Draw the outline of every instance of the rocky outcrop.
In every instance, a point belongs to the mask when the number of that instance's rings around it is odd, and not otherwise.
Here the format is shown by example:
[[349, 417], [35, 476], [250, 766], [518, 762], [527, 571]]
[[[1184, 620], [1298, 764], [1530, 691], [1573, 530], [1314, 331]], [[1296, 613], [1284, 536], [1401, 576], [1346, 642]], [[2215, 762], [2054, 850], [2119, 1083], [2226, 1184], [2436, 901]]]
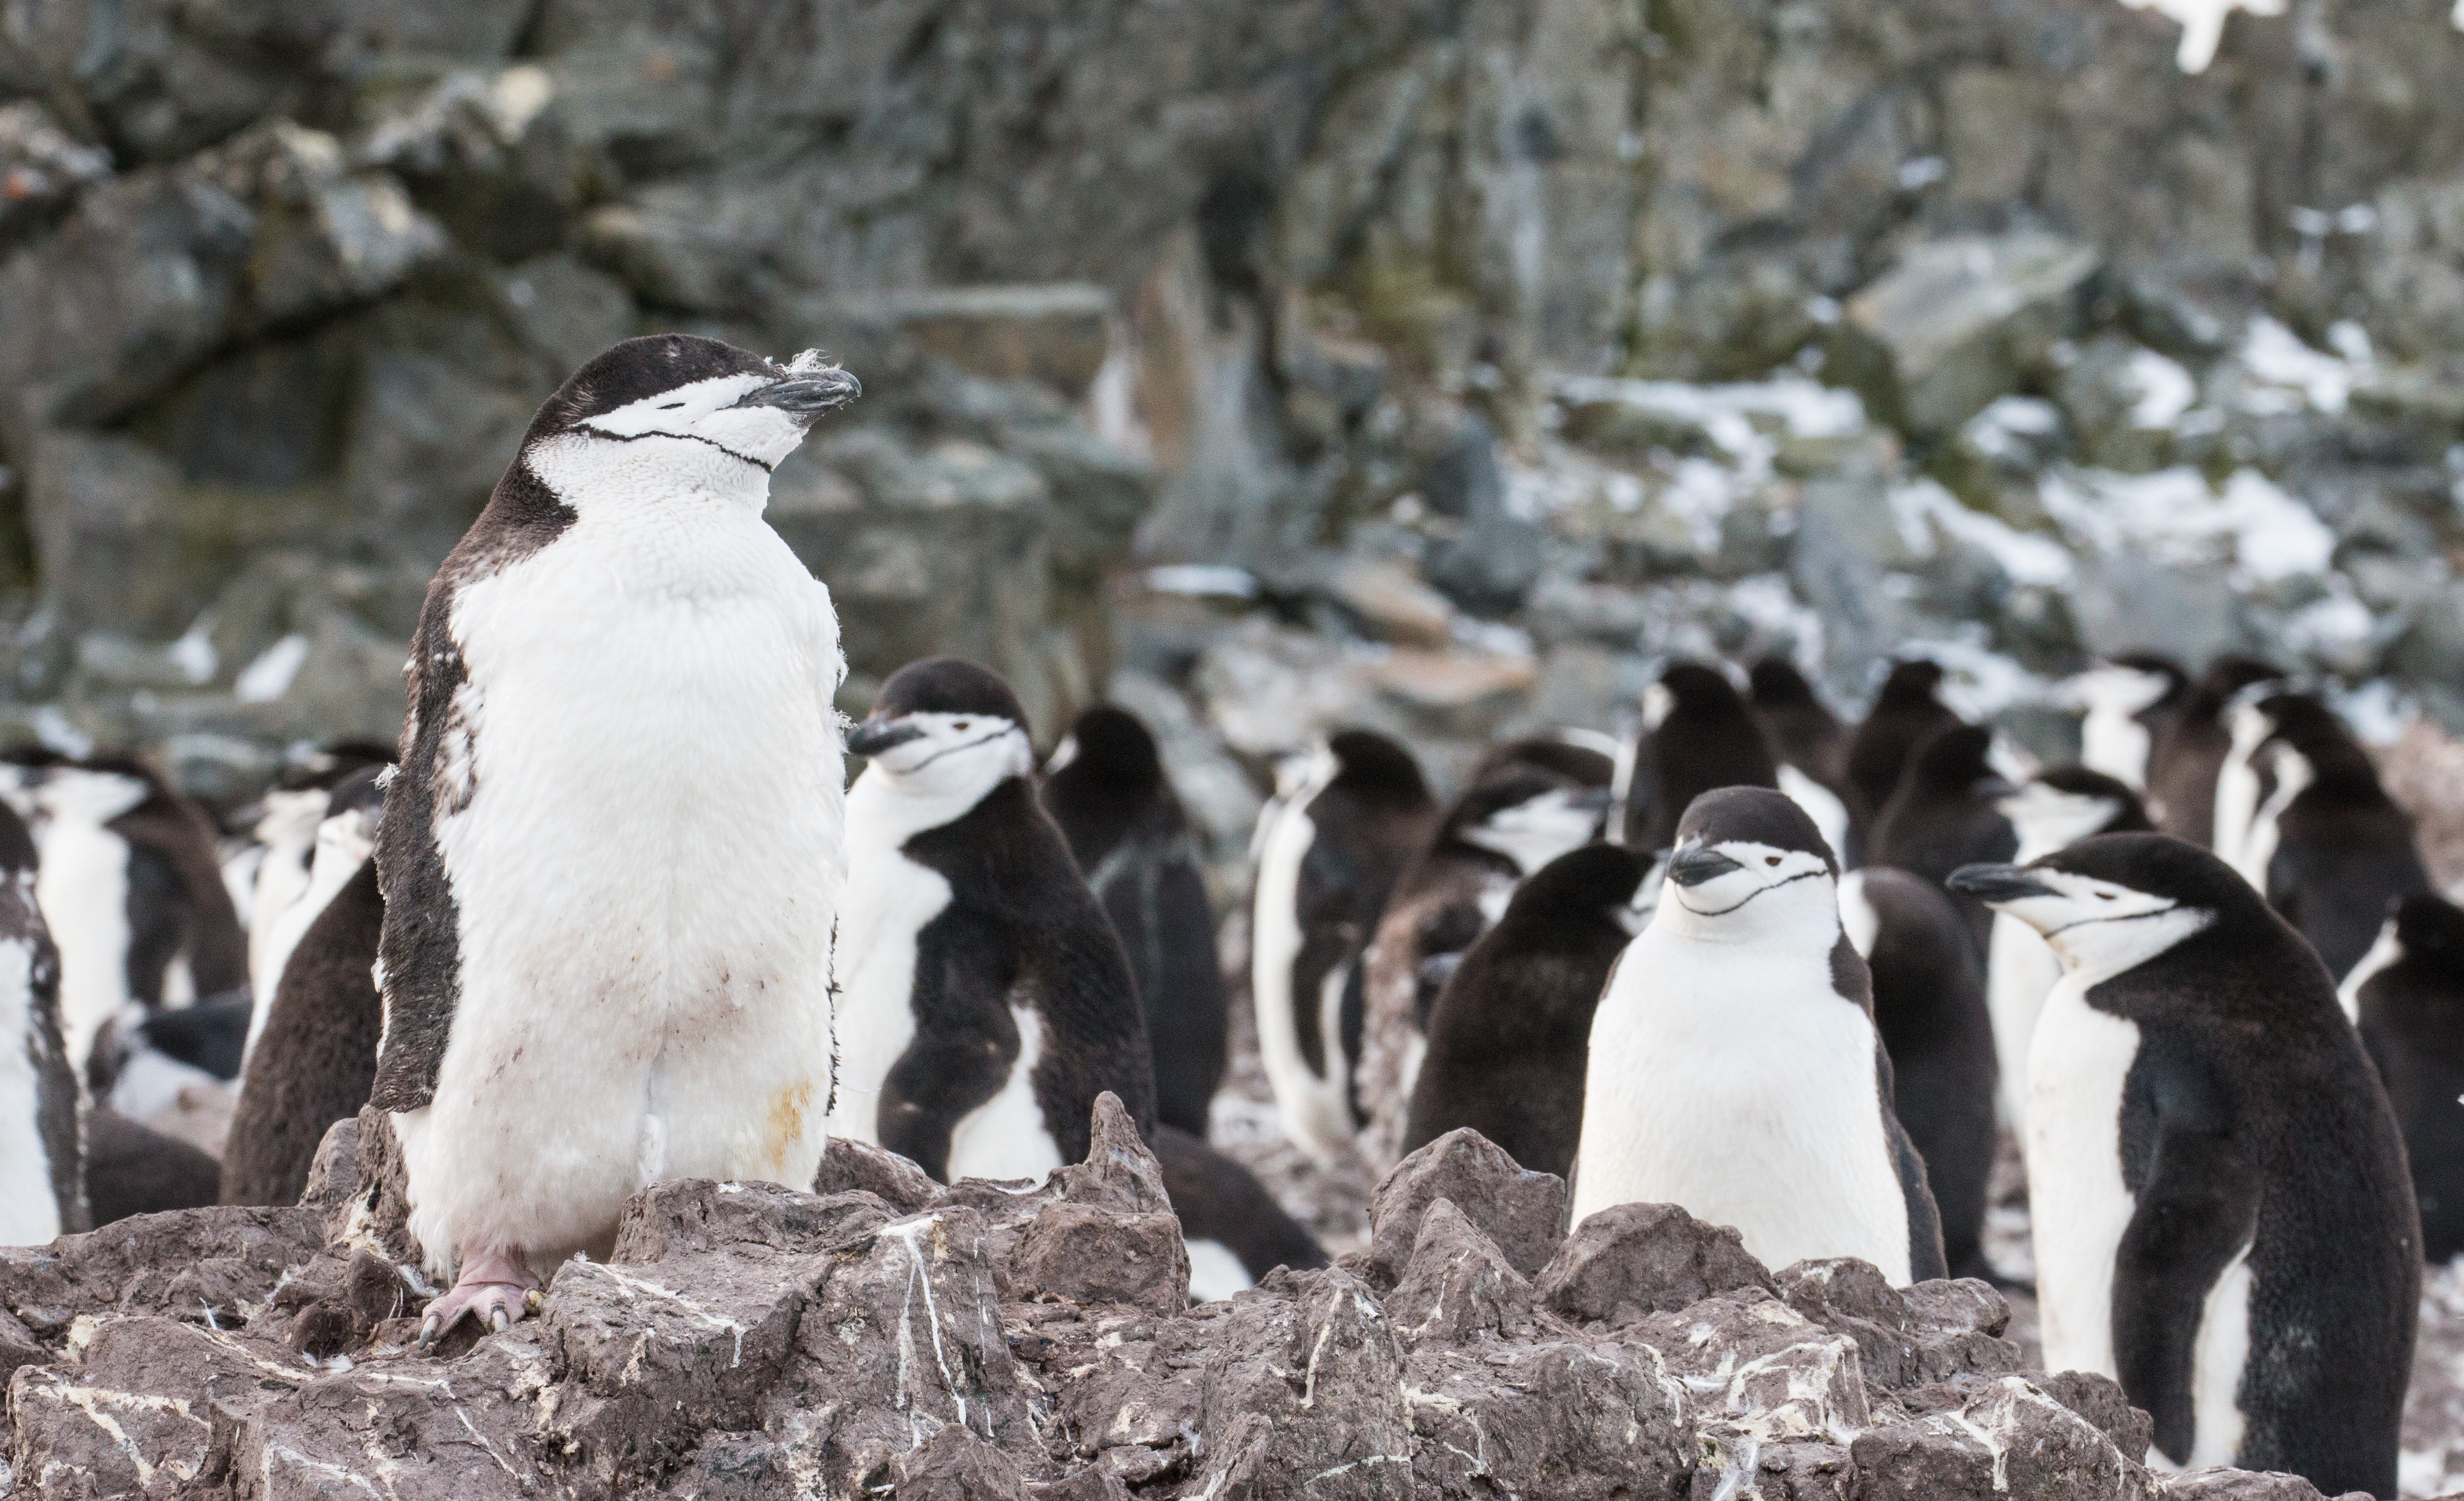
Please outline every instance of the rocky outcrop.
[[1459, 1132], [1409, 1158], [1380, 1187], [1374, 1251], [1355, 1268], [1280, 1271], [1227, 1302], [1186, 1305], [1187, 1264], [1156, 1165], [1115, 1100], [1104, 1098], [1089, 1159], [1040, 1186], [966, 1183], [923, 1194], [913, 1165], [863, 1146], [835, 1145], [816, 1193], [759, 1184], [667, 1183], [627, 1204], [610, 1260], [566, 1262], [522, 1325], [484, 1338], [467, 1324], [426, 1356], [411, 1345], [429, 1283], [368, 1242], [385, 1185], [341, 1181], [381, 1117], [337, 1125], [306, 1207], [158, 1214], [0, 1258], [11, 1470], [19, 1488], [50, 1497], [231, 1495], [765, 1497], [868, 1492], [915, 1498], [1654, 1496], [2047, 1498], [2304, 1496], [2299, 1481], [2214, 1470], [2160, 1483], [2144, 1467], [2149, 1423], [2101, 1378], [2021, 1371], [2000, 1294], [1972, 1280], [1894, 1289], [1855, 1260], [1761, 1269], [1722, 1230], [1665, 1207], [1630, 1207], [1562, 1236], [1563, 1186], [1518, 1170], [1478, 1136]]

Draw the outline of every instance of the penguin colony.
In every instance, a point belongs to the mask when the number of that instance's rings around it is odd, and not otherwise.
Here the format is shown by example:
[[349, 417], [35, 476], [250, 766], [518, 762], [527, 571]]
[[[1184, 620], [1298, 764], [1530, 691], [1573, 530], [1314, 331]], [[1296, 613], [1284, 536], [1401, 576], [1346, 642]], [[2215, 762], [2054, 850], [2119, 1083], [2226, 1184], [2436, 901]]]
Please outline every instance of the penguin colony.
[[[334, 745], [301, 756], [259, 803], [209, 816], [136, 759], [22, 750], [0, 761], [0, 1242], [24, 1246], [152, 1208], [296, 1200], [325, 1127], [374, 1104], [399, 1139], [414, 1233], [447, 1290], [428, 1307], [423, 1343], [466, 1316], [494, 1330], [523, 1317], [562, 1257], [605, 1253], [630, 1193], [679, 1176], [810, 1184], [829, 1132], [900, 1151], [936, 1178], [1035, 1179], [1085, 1154], [1095, 1098], [1113, 1093], [1153, 1145], [1187, 1233], [1196, 1295], [1219, 1296], [1327, 1253], [1249, 1172], [1207, 1142], [1234, 1011], [1202, 859], [1153, 734], [1117, 707], [1040, 728], [995, 673], [944, 658], [891, 675], [850, 734], [833, 707], [846, 672], [831, 599], [761, 519], [772, 470], [858, 383], [809, 354], [783, 365], [703, 337], [629, 338], [581, 368], [541, 408], [482, 514], [431, 583], [407, 666], [411, 709], [399, 746]], [[2076, 679], [2081, 764], [2036, 770], [1944, 702], [1939, 664], [1897, 663], [1861, 723], [1844, 724], [1791, 662], [1668, 663], [1626, 742], [1576, 729], [1501, 744], [1443, 800], [1407, 747], [1365, 729], [1337, 731], [1282, 765], [1253, 842], [1246, 981], [1264, 1068], [1288, 1139], [1321, 1163], [1357, 1154], [1375, 1167], [1463, 1125], [1573, 1185], [1573, 1216], [1650, 1200], [1734, 1228], [1766, 1264], [1858, 1255], [1897, 1282], [1994, 1273], [1982, 1234], [1998, 1126], [2013, 1130], [2028, 1174], [2048, 1367], [2107, 1374], [2153, 1417], [2161, 1459], [2298, 1471], [2327, 1490], [2390, 1493], [2422, 1262], [2464, 1251], [2464, 911], [2436, 894], [2365, 750], [2323, 701], [2262, 662], [2129, 655]], [[192, 1099], [235, 1097], [229, 1122], [196, 1120]]]

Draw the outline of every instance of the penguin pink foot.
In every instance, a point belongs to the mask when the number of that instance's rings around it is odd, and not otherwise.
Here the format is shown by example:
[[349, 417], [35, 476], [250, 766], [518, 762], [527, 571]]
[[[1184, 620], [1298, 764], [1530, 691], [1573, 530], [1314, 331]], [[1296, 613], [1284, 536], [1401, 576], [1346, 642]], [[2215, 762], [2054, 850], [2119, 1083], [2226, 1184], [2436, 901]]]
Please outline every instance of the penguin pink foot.
[[524, 1316], [528, 1295], [540, 1287], [515, 1251], [497, 1248], [473, 1248], [463, 1257], [456, 1282], [451, 1291], [431, 1302], [423, 1317], [418, 1342], [424, 1350], [468, 1314], [475, 1316], [489, 1333], [503, 1331]]

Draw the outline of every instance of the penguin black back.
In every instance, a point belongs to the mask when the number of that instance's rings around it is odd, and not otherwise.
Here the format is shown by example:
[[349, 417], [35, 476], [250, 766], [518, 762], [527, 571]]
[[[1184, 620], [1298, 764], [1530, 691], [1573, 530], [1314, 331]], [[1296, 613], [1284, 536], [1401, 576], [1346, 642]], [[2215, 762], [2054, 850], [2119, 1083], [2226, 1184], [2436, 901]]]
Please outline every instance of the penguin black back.
[[2416, 846], [2412, 819], [2387, 795], [2368, 753], [2331, 710], [2305, 695], [2283, 694], [2267, 698], [2259, 707], [2277, 725], [2266, 746], [2281, 745], [2299, 758], [2308, 782], [2275, 816], [2276, 848], [2265, 872], [2268, 900], [2311, 942], [2332, 975], [2343, 976], [2367, 952], [2393, 903], [2431, 888]]
[[[374, 860], [367, 860], [342, 886], [309, 925], [285, 967], [254, 1057], [247, 1072], [221, 1163], [220, 1202], [240, 1205], [284, 1205], [297, 1202], [324, 1131], [368, 1102], [384, 1016], [373, 975], [385, 910]], [[330, 816], [373, 815], [382, 798], [375, 768], [363, 768], [338, 788]]]
[[[1377, 927], [1400, 876], [1426, 844], [1440, 814], [1417, 763], [1399, 744], [1370, 731], [1345, 730], [1330, 738], [1329, 747], [1341, 769], [1308, 809], [1318, 832], [1301, 870], [1301, 910], [1324, 918], [1312, 925], [1294, 977], [1295, 994], [1312, 1004], [1328, 972], [1353, 960]], [[1355, 966], [1341, 999], [1340, 1032], [1349, 1055], [1357, 1058], [1363, 1023], [1363, 976]], [[1324, 1068], [1319, 1027], [1303, 1027], [1300, 1044], [1312, 1068]]]
[[187, 1142], [155, 1131], [99, 1104], [88, 1112], [85, 1130], [88, 1191], [94, 1227], [99, 1229], [134, 1215], [210, 1206], [218, 1201], [219, 1168], [214, 1159]]
[[1921, 1158], [1939, 1212], [1948, 1276], [1992, 1278], [1982, 1238], [1995, 1142], [1996, 1055], [1982, 969], [1965, 917], [1941, 886], [1889, 866], [1868, 866], [1842, 879], [1842, 920], [1870, 968], [1876, 1028], [1892, 1063], [1894, 1109]]
[[2229, 703], [2246, 687], [2281, 677], [2281, 671], [2260, 659], [2230, 655], [2216, 659], [2195, 685], [2180, 701], [2152, 750], [2147, 778], [2149, 812], [2163, 831], [2204, 846], [2213, 846], [2216, 785], [2219, 772], [2232, 746], [2232, 734], [2222, 716]]
[[2390, 920], [2394, 952], [2389, 962], [2364, 980], [2358, 990], [2359, 1033], [2383, 1080], [2403, 1133], [2421, 1223], [2423, 1259], [2437, 1266], [2464, 1251], [2464, 909], [2435, 895], [2424, 893], [2403, 898]]
[[1679, 821], [1697, 796], [1719, 788], [1740, 786], [1778, 789], [1778, 758], [1768, 728], [1721, 670], [1699, 663], [1677, 663], [1664, 670], [1659, 685], [1668, 695], [1667, 711], [1651, 729], [1646, 751], [1651, 763], [1652, 795], [1639, 826], [1630, 818], [1628, 842], [1647, 850], [1671, 845]]
[[[2011, 859], [2017, 848], [2016, 833], [1997, 803], [2010, 790], [1989, 764], [1991, 730], [1954, 721], [1934, 730], [1910, 755], [1899, 787], [1874, 825], [1873, 858], [1939, 884], [1963, 864]], [[1981, 958], [1988, 950], [1991, 913], [1969, 898], [1956, 896]]]
[[1845, 783], [1848, 732], [1801, 672], [1784, 656], [1769, 655], [1754, 663], [1749, 673], [1750, 701], [1771, 729], [1782, 757], [1828, 787]]
[[1905, 659], [1894, 664], [1872, 708], [1852, 738], [1847, 750], [1846, 774], [1867, 819], [1878, 819], [1897, 789], [1907, 758], [1920, 743], [1936, 730], [1960, 722], [1957, 715], [1938, 700], [1937, 691], [1946, 675], [1940, 664], [1925, 659]]
[[1227, 1061], [1227, 990], [1216, 951], [1214, 919], [1185, 812], [1168, 781], [1155, 739], [1133, 715], [1099, 705], [1081, 713], [1069, 735], [1072, 756], [1044, 778], [1042, 797], [1124, 946], [1142, 1008], [1153, 1056], [1158, 1119], [1204, 1139], [1210, 1102], [1221, 1081]]
[[1650, 857], [1621, 846], [1593, 844], [1563, 855], [1519, 886], [1499, 921], [1464, 955], [1436, 1002], [1429, 1024], [1429, 1050], [1413, 1093], [1403, 1149], [1409, 1152], [1462, 1125], [1477, 1129], [1529, 1169], [1566, 1175], [1572, 1166], [1581, 1127], [1591, 1023], [1611, 970], [1641, 919], [1636, 902], [1654, 862]]

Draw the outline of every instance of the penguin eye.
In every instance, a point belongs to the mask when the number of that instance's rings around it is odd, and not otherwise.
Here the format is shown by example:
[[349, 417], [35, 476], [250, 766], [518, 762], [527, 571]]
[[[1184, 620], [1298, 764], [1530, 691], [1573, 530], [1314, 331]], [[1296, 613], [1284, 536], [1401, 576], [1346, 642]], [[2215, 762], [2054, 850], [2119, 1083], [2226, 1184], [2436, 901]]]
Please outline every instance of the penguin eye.
[[954, 722], [952, 728], [956, 732], [966, 732], [970, 727], [970, 721], [962, 719]]
[[2116, 894], [2111, 892], [2098, 892], [2098, 896], [2101, 901], [2111, 902], [2117, 900]]
[[656, 409], [663, 411], [678, 409], [688, 404], [682, 401], [672, 402], [664, 403]]
[[1772, 855], [1766, 858], [1766, 866], [1776, 867], [1781, 863], [1782, 856]]

